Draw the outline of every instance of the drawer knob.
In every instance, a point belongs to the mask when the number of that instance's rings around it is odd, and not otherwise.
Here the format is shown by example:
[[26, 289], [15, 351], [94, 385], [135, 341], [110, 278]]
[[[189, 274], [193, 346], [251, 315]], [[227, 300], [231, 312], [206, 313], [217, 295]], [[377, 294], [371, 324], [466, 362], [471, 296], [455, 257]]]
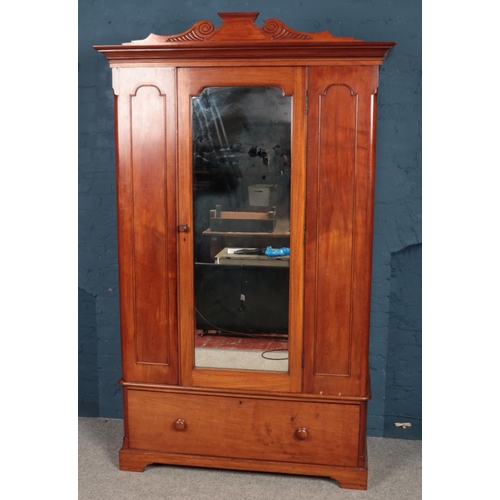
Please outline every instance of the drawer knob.
[[300, 440], [304, 440], [308, 438], [308, 433], [306, 428], [300, 427], [302, 428], [298, 428], [295, 433], [296, 438]]
[[189, 229], [187, 224], [180, 224], [178, 227], [178, 231], [181, 232], [188, 232], [188, 228]]
[[174, 428], [178, 431], [183, 431], [186, 429], [186, 425], [185, 420], [178, 418], [174, 423]]

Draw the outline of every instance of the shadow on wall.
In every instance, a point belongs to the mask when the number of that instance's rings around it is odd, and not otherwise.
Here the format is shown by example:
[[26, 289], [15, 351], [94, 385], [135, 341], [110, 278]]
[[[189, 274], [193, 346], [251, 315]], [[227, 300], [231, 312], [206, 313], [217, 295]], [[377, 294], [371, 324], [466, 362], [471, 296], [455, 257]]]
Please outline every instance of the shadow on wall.
[[[384, 429], [384, 437], [404, 439], [422, 439], [422, 287], [422, 244], [409, 246], [393, 254], [391, 260], [391, 280], [388, 347], [387, 360]], [[400, 425], [410, 423], [411, 427]]]
[[98, 366], [97, 332], [96, 323], [96, 297], [79, 288], [78, 291], [78, 302], [79, 306], [78, 311], [78, 416], [89, 417], [99, 417]]

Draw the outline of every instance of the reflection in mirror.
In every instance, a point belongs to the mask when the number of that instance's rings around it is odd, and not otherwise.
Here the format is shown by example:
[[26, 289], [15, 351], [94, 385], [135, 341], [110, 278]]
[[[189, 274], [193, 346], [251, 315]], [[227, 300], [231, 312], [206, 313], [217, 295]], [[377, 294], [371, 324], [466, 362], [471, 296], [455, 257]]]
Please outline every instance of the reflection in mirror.
[[210, 87], [192, 99], [194, 219], [195, 351], [195, 367], [288, 371], [288, 326], [290, 234], [291, 97], [283, 96], [281, 89], [273, 87]]

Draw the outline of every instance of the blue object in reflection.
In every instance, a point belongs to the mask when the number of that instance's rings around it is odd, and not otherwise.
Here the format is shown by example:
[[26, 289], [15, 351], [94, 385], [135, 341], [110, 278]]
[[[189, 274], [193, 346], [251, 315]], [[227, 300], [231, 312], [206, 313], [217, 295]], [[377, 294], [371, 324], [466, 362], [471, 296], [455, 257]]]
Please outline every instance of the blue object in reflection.
[[270, 246], [268, 246], [265, 251], [265, 255], [268, 257], [271, 257], [286, 256], [290, 255], [290, 248], [286, 247], [285, 247], [274, 249]]

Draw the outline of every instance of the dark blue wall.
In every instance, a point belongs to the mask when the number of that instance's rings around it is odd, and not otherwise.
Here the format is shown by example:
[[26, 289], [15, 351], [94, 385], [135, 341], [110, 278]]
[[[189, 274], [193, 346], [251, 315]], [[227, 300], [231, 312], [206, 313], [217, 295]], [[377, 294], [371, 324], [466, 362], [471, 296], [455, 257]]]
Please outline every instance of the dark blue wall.
[[[389, 328], [387, 358], [386, 385], [385, 422], [384, 436], [391, 437], [405, 437], [421, 439], [422, 433], [421, 421], [422, 411], [422, 257], [422, 244], [407, 247], [400, 251], [393, 254], [391, 264], [391, 283]], [[395, 427], [394, 422], [411, 423], [411, 428]]]
[[[79, 394], [84, 408], [98, 408], [98, 415], [104, 417], [121, 417], [120, 360], [115, 191], [113, 93], [111, 89], [111, 73], [106, 58], [91, 48], [98, 44], [117, 44], [147, 37], [150, 33], [173, 34], [183, 32], [201, 19], [208, 19], [219, 27], [221, 21], [216, 12], [235, 11], [260, 11], [257, 24], [273, 17], [300, 31], [328, 31], [337, 36], [350, 36], [369, 41], [395, 41], [399, 44], [381, 68], [379, 94], [377, 164], [370, 359], [372, 379], [372, 399], [369, 405], [368, 431], [371, 436], [382, 436], [388, 408], [387, 395], [392, 394], [391, 377], [387, 378], [391, 336], [390, 332], [391, 316], [400, 314], [401, 296], [397, 307], [391, 307], [391, 271], [395, 255], [409, 247], [421, 244], [421, 2], [401, 0], [341, 0], [335, 1], [303, 0], [186, 0], [182, 2], [167, 0], [79, 0], [79, 219], [80, 381]], [[398, 357], [412, 359], [421, 346], [412, 344], [398, 349]], [[418, 399], [421, 393], [420, 381], [415, 376], [407, 390]], [[396, 401], [391, 397], [390, 415], [399, 413]]]
[[98, 382], [97, 333], [95, 300], [95, 296], [92, 295], [79, 288], [78, 293], [78, 322], [79, 326], [78, 335], [78, 397], [79, 407], [78, 411], [80, 416], [99, 416], [99, 404], [98, 399], [99, 395]]

